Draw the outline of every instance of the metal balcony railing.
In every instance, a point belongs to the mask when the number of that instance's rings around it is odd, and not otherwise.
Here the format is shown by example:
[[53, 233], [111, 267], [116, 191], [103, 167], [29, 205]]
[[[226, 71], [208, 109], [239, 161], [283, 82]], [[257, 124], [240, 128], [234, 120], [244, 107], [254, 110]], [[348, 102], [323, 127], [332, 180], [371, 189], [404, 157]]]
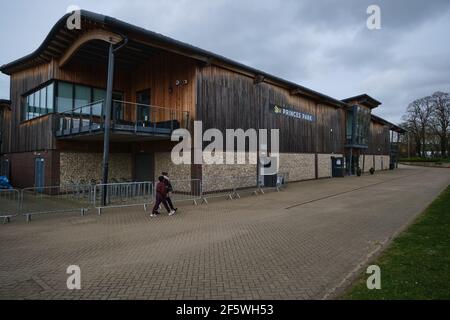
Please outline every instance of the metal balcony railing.
[[[189, 112], [176, 108], [168, 108], [117, 100], [113, 100], [111, 116], [111, 130], [121, 132], [119, 131], [133, 132], [141, 134], [147, 134], [170, 135], [173, 130], [180, 128], [189, 128]], [[56, 136], [60, 137], [81, 134], [97, 133], [102, 131], [104, 127], [104, 110], [105, 102], [102, 100], [66, 111], [58, 112], [57, 117]]]

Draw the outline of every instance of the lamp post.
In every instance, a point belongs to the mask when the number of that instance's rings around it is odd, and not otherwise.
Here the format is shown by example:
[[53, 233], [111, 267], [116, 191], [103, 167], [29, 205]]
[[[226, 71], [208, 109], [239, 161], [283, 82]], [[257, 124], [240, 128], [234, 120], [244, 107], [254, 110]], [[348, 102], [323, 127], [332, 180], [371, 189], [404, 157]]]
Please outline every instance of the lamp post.
[[123, 41], [121, 43], [117, 48], [114, 48], [114, 44], [111, 41], [109, 45], [108, 56], [108, 67], [107, 80], [106, 99], [104, 107], [105, 108], [104, 117], [105, 115], [104, 124], [104, 140], [103, 149], [102, 172], [102, 182], [103, 186], [102, 195], [102, 205], [105, 206], [107, 202], [107, 188], [109, 169], [109, 155], [110, 133], [111, 120], [112, 98], [113, 85], [114, 71], [114, 52], [118, 50], [124, 46], [128, 41], [128, 37], [122, 36]]

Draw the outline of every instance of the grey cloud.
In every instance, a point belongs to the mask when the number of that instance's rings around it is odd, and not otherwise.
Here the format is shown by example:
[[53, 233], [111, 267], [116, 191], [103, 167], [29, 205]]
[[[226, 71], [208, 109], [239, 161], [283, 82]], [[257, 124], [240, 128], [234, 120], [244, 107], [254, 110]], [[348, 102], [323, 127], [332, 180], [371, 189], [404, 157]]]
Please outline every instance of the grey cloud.
[[[273, 1], [179, 0], [165, 1], [121, 0], [95, 1], [79, 0], [78, 4], [83, 8], [109, 15], [217, 53], [338, 98], [366, 92], [384, 103], [375, 113], [397, 122], [410, 101], [422, 95], [430, 94], [437, 90], [450, 91], [450, 80], [447, 72], [450, 68], [450, 44], [445, 40], [450, 29], [450, 1], [444, 0], [427, 1], [413, 0], [343, 0], [301, 1], [295, 0]], [[36, 48], [49, 31], [51, 26], [62, 14], [71, 1], [54, 2], [44, 1], [30, 6], [27, 2], [20, 0], [2, 5], [8, 14], [0, 23], [0, 35], [10, 47], [0, 52], [0, 63], [4, 63], [30, 52]], [[378, 4], [381, 8], [382, 30], [370, 31], [366, 28], [366, 8], [372, 4]], [[0, 77], [0, 97], [8, 97], [6, 76]], [[29, 8], [24, 19], [23, 7]], [[33, 23], [36, 17], [45, 19]]]

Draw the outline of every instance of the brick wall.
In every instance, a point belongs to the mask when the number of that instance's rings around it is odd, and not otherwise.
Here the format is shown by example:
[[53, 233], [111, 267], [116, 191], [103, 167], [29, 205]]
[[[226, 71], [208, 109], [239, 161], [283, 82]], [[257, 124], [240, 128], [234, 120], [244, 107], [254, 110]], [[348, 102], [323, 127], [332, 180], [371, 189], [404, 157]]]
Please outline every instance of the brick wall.
[[10, 165], [10, 179], [13, 186], [18, 188], [31, 187], [35, 186], [35, 159], [39, 157], [44, 158], [44, 182], [46, 186], [59, 185], [59, 152], [50, 150], [46, 151], [29, 152], [17, 153], [13, 153], [5, 155], [2, 157], [9, 159]]

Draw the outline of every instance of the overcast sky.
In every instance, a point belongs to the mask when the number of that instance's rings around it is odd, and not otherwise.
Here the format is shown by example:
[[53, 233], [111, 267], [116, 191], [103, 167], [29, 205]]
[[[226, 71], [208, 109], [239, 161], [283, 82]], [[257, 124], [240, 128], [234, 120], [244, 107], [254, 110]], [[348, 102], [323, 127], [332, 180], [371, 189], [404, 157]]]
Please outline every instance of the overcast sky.
[[[7, 63], [33, 51], [40, 45], [54, 24], [65, 12], [68, 5], [77, 5], [84, 9], [112, 16], [120, 19], [211, 51], [340, 99], [366, 92], [383, 103], [374, 113], [397, 123], [409, 102], [438, 90], [450, 92], [450, 1], [392, 0], [387, 1], [363, 0], [285, 0], [281, 1], [213, 0], [164, 0], [51, 1], [47, 0], [33, 1], [15, 0], [1, 2], [0, 37], [1, 41], [0, 64]], [[366, 27], [367, 7], [375, 3], [381, 7], [381, 30], [371, 30]], [[9, 78], [2, 74], [0, 78], [0, 98], [9, 98]]]

